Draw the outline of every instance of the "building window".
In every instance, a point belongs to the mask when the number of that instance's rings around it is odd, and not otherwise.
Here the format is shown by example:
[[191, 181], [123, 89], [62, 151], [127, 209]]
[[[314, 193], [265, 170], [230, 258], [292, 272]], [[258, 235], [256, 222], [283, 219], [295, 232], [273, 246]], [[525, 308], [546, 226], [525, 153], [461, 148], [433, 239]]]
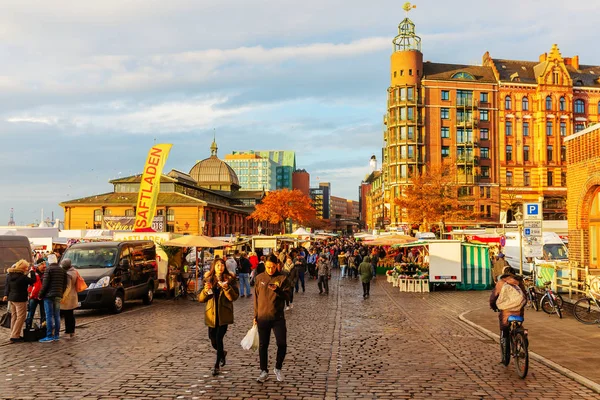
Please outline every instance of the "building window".
[[553, 161], [553, 147], [552, 145], [548, 145], [547, 148], [547, 161]]
[[597, 109], [597, 113], [600, 114], [600, 102], [598, 102]]
[[480, 140], [489, 140], [489, 129], [487, 128], [484, 128], [480, 129]]
[[175, 220], [175, 210], [173, 209], [167, 209], [167, 211], [166, 218], [167, 222], [174, 222]]
[[512, 147], [513, 146], [510, 145], [506, 146], [506, 161], [512, 161]]
[[489, 119], [489, 111], [487, 110], [480, 110], [480, 120], [483, 121], [488, 121]]
[[94, 222], [97, 223], [101, 223], [102, 221], [103, 214], [101, 209], [98, 209], [94, 210]]
[[561, 157], [560, 155], [561, 161], [566, 161], [566, 146], [561, 146]]
[[553, 186], [553, 172], [549, 171], [547, 173], [547, 186]]
[[585, 125], [582, 123], [576, 123], [575, 126], [575, 132], [578, 132], [584, 129], [585, 129]]
[[448, 157], [450, 154], [450, 150], [449, 146], [442, 146], [441, 153], [442, 157]]
[[529, 147], [530, 146], [527, 145], [523, 146], [523, 161], [529, 161]]
[[[480, 94], [480, 102], [484, 103], [488, 103], [488, 94], [487, 92], [483, 92], [481, 93]], [[599, 106], [600, 108], [600, 104], [599, 102]]]
[[530, 176], [530, 172], [528, 171], [524, 171], [524, 186], [531, 186]]
[[579, 99], [576, 99], [574, 103], [574, 112], [577, 114], [585, 114], [585, 103], [583, 100]]
[[449, 109], [447, 108], [442, 108], [441, 111], [441, 119], [449, 119]]
[[[561, 111], [565, 111], [566, 107], [566, 102], [564, 97], [561, 97], [559, 101], [559, 110]], [[548, 97], [550, 97], [549, 95]]]
[[483, 159], [488, 159], [489, 157], [489, 148], [487, 147], [481, 147], [480, 150], [480, 157]]
[[512, 186], [513, 184], [513, 173], [511, 171], [507, 171], [506, 174], [506, 186]]
[[449, 127], [442, 127], [441, 130], [441, 137], [444, 138], [450, 138], [450, 134]]
[[551, 121], [547, 121], [546, 126], [546, 135], [548, 136], [552, 136], [553, 134], [553, 122]]
[[512, 123], [511, 121], [507, 121], [505, 124], [505, 132], [506, 136], [512, 136]]
[[554, 85], [558, 85], [559, 83], [559, 75], [558, 71], [553, 71], [553, 83]]
[[414, 98], [414, 89], [413, 87], [409, 87], [408, 86], [407, 91], [408, 100], [412, 101]]
[[529, 136], [529, 122], [523, 122], [523, 136]]
[[125, 211], [125, 216], [129, 217], [133, 217], [135, 214], [134, 215], [134, 210], [132, 209], [128, 209], [126, 210]]
[[441, 93], [441, 100], [447, 101], [450, 100], [449, 91], [447, 90], [442, 90]]
[[523, 97], [522, 102], [522, 110], [524, 111], [528, 111], [529, 109], [529, 104], [528, 99], [527, 97]]
[[485, 166], [482, 166], [481, 169], [481, 176], [484, 178], [489, 178], [490, 174], [489, 173], [489, 167]]
[[412, 69], [409, 69], [409, 76], [412, 76], [413, 74]]
[[505, 109], [507, 110], [511, 110], [512, 106], [512, 101], [510, 96], [506, 96], [505, 99]]
[[560, 136], [566, 136], [566, 130], [567, 132], [566, 126], [566, 122], [560, 122]]
[[567, 176], [566, 172], [561, 172], [561, 186], [566, 187], [567, 185]]
[[552, 110], [552, 100], [551, 96], [547, 96], [546, 99], [546, 110]]

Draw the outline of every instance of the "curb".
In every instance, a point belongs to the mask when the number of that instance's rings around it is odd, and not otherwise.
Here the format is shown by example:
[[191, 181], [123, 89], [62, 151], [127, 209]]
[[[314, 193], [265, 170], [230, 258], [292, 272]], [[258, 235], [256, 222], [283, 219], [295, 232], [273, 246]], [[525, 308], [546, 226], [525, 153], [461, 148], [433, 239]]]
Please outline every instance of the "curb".
[[[600, 393], [600, 384], [597, 383], [577, 373], [554, 362], [534, 352], [529, 351], [530, 358], [577, 382], [591, 390], [595, 391], [596, 393]], [[484, 334], [498, 342], [500, 338], [498, 334], [494, 333], [487, 329], [478, 325], [464, 317], [464, 315], [469, 313], [474, 310], [470, 310], [464, 312], [457, 317], [463, 322], [478, 330]]]

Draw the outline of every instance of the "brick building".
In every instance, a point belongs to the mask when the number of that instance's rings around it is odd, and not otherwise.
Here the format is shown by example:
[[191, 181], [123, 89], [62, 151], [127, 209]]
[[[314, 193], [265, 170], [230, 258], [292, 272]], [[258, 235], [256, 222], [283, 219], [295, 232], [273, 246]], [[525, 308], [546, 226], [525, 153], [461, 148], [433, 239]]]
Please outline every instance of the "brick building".
[[570, 260], [579, 262], [580, 265], [587, 265], [591, 268], [600, 268], [600, 262], [597, 255], [600, 250], [600, 125], [597, 124], [565, 138], [567, 157], [567, 169], [568, 211], [569, 245]]

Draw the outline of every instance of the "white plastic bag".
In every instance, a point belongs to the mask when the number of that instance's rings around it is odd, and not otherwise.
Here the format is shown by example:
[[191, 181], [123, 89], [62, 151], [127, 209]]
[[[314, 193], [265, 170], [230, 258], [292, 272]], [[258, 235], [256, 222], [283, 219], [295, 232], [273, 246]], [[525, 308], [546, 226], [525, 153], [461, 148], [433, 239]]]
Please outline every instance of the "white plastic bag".
[[244, 350], [250, 350], [250, 349], [255, 351], [258, 349], [259, 345], [259, 341], [257, 325], [253, 324], [252, 328], [251, 328], [241, 342], [241, 345]]

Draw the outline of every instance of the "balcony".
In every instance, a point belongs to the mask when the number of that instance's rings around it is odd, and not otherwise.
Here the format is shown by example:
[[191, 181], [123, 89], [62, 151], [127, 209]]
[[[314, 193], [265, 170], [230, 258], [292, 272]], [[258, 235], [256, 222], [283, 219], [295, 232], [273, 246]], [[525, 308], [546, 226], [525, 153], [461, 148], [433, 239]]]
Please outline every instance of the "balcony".
[[456, 127], [471, 128], [477, 128], [478, 124], [476, 120], [472, 118], [471, 119], [461, 120], [457, 120], [455, 125]]
[[477, 108], [478, 106], [478, 101], [473, 99], [474, 98], [457, 98], [457, 104], [456, 102], [457, 107], [470, 107]]
[[457, 141], [456, 145], [462, 147], [477, 147], [478, 144], [477, 141]]
[[480, 157], [476, 156], [460, 155], [462, 156], [458, 156], [456, 160], [456, 164], [471, 164], [477, 166], [479, 163], [479, 158]]

